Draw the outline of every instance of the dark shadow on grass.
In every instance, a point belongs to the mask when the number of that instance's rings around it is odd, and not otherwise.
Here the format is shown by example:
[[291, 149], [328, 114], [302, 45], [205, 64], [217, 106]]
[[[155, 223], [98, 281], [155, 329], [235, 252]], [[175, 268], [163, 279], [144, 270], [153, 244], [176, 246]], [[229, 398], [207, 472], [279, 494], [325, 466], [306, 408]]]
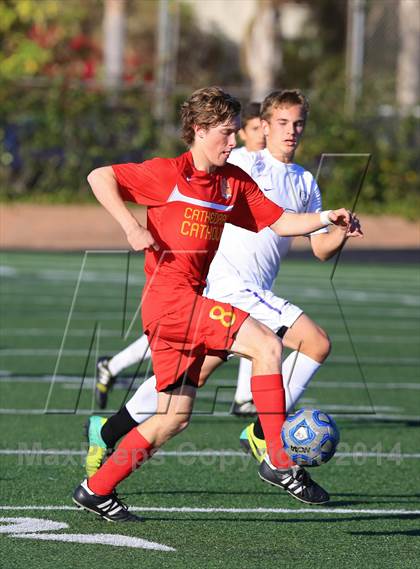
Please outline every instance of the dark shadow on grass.
[[415, 530], [397, 531], [381, 531], [377, 532], [373, 531], [355, 532], [347, 532], [351, 535], [370, 536], [376, 537], [381, 536], [407, 535], [405, 536], [420, 536], [420, 529], [413, 529]]
[[[251, 491], [227, 491], [223, 492], [219, 491], [209, 491], [206, 489], [201, 490], [172, 490], [146, 491], [128, 492], [124, 492], [124, 496], [132, 496], [165, 495], [202, 495], [235, 496], [245, 496], [249, 497]], [[267, 491], [256, 492], [252, 491], [252, 495], [255, 496], [261, 495], [264, 496], [269, 496], [273, 494], [273, 490], [267, 489]]]
[[[408, 494], [404, 495], [396, 494], [397, 495], [386, 494], [380, 495], [378, 494], [339, 493], [331, 495], [331, 501], [324, 507], [340, 507], [360, 505], [369, 505], [381, 502], [386, 499], [386, 503], [403, 504], [407, 504], [410, 498], [410, 503], [414, 501], [416, 502], [420, 501], [420, 494]], [[202, 489], [168, 490], [163, 489], [159, 490], [124, 492], [125, 496], [180, 496], [184, 495], [189, 496], [246, 496], [250, 496], [250, 491], [210, 491], [207, 489]], [[277, 491], [267, 487], [266, 491], [252, 491], [252, 496], [273, 496]], [[348, 499], [340, 500], [341, 497], [346, 498], [358, 497], [361, 499]], [[406, 500], [398, 500], [398, 498], [406, 498]], [[280, 492], [278, 495], [283, 496]], [[388, 499], [395, 498], [392, 500]]]
[[420, 427], [420, 421], [395, 420], [391, 421], [375, 420], [368, 421], [364, 420], [360, 421], [352, 419], [346, 419], [344, 422], [341, 417], [339, 425], [341, 426], [345, 425], [345, 430], [357, 429], [361, 429], [361, 423], [363, 423], [363, 430], [377, 429], [379, 425], [381, 429], [394, 429], [397, 424], [401, 426], [410, 427]]
[[365, 505], [365, 506], [378, 503], [376, 502], [378, 501], [358, 500], [330, 500], [332, 501], [328, 502], [328, 507], [344, 507], [348, 506]]
[[345, 414], [341, 415], [336, 412], [334, 416], [341, 423], [346, 423], [346, 429], [351, 428], [360, 428], [360, 425], [363, 424], [363, 429], [377, 428], [379, 424], [382, 428], [397, 426], [396, 425], [408, 427], [420, 427], [420, 420], [415, 419], [411, 420], [402, 419], [386, 418], [382, 417], [377, 419], [373, 419], [374, 414], [364, 417], [361, 415], [356, 420], [354, 417], [348, 418]]
[[[354, 522], [378, 520], [420, 520], [419, 514], [396, 515], [380, 515], [349, 516], [335, 517], [331, 516], [319, 517], [309, 517], [307, 513], [303, 514], [301, 518], [292, 517], [288, 517], [290, 514], [279, 513], [277, 518], [273, 518], [273, 514], [264, 514], [262, 512], [260, 517], [245, 517], [245, 514], [238, 514], [227, 516], [222, 516], [214, 517], [210, 512], [208, 517], [204, 517], [202, 512], [197, 512], [200, 517], [189, 513], [181, 517], [174, 517], [169, 511], [167, 517], [163, 517], [160, 512], [155, 518], [148, 511], [146, 516], [140, 511], [136, 513], [142, 517], [145, 521], [176, 522], [185, 522], [183, 523], [198, 522], [214, 523], [219, 522], [229, 522], [234, 524], [245, 523], [283, 524], [290, 523], [321, 523]], [[349, 532], [355, 534], [366, 535], [370, 532]], [[397, 531], [398, 532], [383, 532], [383, 535], [397, 533], [405, 533]], [[376, 532], [371, 532], [373, 536]], [[412, 531], [420, 531], [420, 530], [409, 530]], [[296, 512], [300, 512], [297, 508]]]
[[[352, 493], [335, 493], [331, 496], [336, 497], [346, 497], [353, 498], [351, 497], [368, 498], [372, 498], [378, 500], [387, 499], [391, 499], [391, 501], [402, 501], [400, 500], [394, 500], [400, 498], [412, 501], [420, 501], [420, 494], [414, 494], [410, 493], [406, 494], [384, 494]], [[370, 501], [375, 501], [374, 499]]]

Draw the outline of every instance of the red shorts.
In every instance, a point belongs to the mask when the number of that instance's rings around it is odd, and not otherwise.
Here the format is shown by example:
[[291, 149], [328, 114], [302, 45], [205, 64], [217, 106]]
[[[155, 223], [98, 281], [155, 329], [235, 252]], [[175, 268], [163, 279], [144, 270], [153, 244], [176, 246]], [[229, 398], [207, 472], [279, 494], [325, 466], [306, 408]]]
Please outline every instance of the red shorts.
[[161, 316], [159, 320], [145, 325], [145, 332], [148, 336], [152, 354], [153, 367], [156, 378], [157, 391], [162, 391], [178, 381], [188, 378], [189, 382], [197, 385], [202, 365], [206, 355], [217, 355], [223, 358], [232, 345], [236, 334], [249, 314], [226, 303], [216, 301], [199, 295], [192, 294], [178, 302], [174, 310]]

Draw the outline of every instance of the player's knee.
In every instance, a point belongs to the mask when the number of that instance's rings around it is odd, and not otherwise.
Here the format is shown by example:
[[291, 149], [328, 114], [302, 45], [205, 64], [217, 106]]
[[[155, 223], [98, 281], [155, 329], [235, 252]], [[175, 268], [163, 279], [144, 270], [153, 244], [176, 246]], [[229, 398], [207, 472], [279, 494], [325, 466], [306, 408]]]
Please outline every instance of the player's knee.
[[166, 421], [166, 430], [169, 435], [173, 436], [181, 432], [187, 428], [189, 424], [191, 416], [187, 415], [176, 414], [169, 417]]
[[318, 343], [317, 341], [318, 347], [318, 361], [323, 362], [329, 355], [331, 351], [331, 341], [329, 337], [325, 331], [319, 328]]
[[324, 362], [330, 353], [331, 349], [331, 342], [329, 337], [323, 329], [318, 327], [315, 334], [309, 339], [303, 341], [301, 348], [302, 353], [321, 363]]
[[209, 375], [207, 372], [208, 371], [201, 371], [200, 374], [197, 385], [198, 388], [200, 388], [204, 386], [207, 380]]

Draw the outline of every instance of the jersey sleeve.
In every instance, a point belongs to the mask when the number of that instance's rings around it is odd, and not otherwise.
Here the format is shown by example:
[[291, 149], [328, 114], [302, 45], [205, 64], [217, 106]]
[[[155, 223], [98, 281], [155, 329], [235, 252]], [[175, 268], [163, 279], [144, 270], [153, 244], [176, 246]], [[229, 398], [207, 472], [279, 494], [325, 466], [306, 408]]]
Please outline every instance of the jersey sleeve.
[[266, 197], [254, 181], [247, 175], [248, 180], [243, 183], [242, 190], [238, 195], [235, 205], [229, 218], [229, 223], [254, 232], [257, 232], [266, 227], [271, 225], [280, 218], [284, 210]]
[[[318, 213], [322, 211], [322, 199], [320, 190], [314, 178], [312, 182], [309, 201], [307, 208], [307, 212], [312, 213]], [[309, 234], [310, 235], [315, 235], [323, 233], [328, 233], [328, 227], [324, 227], [320, 229]]]
[[176, 183], [177, 171], [173, 160], [169, 159], [156, 158], [142, 163], [130, 163], [113, 165], [112, 167], [117, 181], [120, 194], [124, 201], [129, 201], [148, 206], [155, 206], [164, 204]]

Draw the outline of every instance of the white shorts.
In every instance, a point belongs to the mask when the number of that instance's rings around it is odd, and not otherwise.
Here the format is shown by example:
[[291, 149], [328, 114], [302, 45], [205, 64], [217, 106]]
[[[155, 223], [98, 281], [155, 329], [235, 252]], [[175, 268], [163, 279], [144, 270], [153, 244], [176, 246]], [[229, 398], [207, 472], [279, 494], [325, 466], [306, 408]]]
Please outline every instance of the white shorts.
[[[218, 296], [216, 300], [226, 302], [247, 312], [256, 320], [263, 323], [275, 332], [284, 326], [289, 328], [303, 312], [300, 308], [294, 305], [287, 300], [276, 296], [271, 291], [261, 289], [257, 287], [252, 287], [235, 292], [231, 294], [227, 294], [222, 297]], [[207, 295], [205, 290], [204, 295]]]

